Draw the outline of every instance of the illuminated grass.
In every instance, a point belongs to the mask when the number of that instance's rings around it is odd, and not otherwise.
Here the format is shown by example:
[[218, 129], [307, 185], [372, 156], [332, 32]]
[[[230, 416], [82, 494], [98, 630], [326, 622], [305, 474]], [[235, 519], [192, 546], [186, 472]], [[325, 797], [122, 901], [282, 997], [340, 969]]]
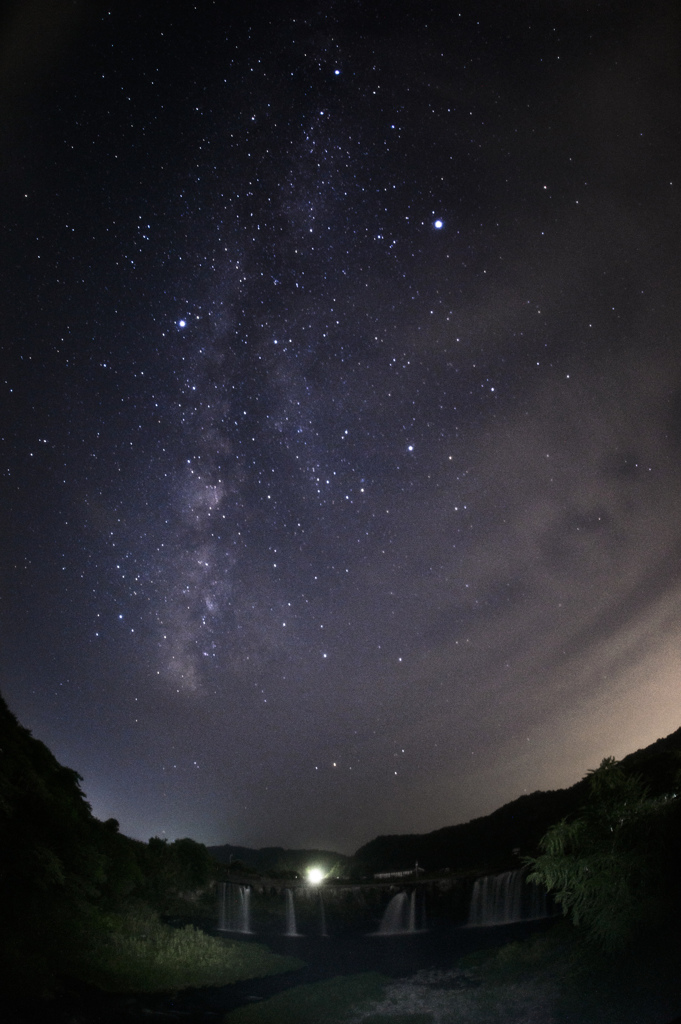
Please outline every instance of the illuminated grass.
[[174, 991], [189, 987], [220, 986], [247, 979], [299, 969], [305, 964], [294, 958], [275, 954], [262, 945], [210, 936], [195, 927], [173, 928], [160, 922], [155, 914], [137, 909], [124, 915], [111, 916], [109, 931], [92, 944], [89, 952], [82, 962], [79, 973], [84, 979], [108, 991], [135, 991], [139, 992]]

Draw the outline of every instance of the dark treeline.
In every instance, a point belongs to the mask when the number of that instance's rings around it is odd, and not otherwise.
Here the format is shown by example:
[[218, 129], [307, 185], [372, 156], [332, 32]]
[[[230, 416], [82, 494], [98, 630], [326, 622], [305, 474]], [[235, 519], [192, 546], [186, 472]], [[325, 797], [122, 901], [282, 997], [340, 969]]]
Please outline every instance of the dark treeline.
[[[677, 791], [681, 777], [678, 773], [664, 793], [655, 793], [642, 774], [627, 768], [613, 758], [605, 758], [600, 766], [587, 774], [587, 800], [576, 815], [554, 823], [539, 842], [540, 855], [524, 858], [531, 869], [528, 879], [550, 891], [565, 915], [570, 916], [574, 925], [582, 928], [588, 939], [612, 953], [632, 944], [635, 938], [669, 926], [677, 933], [678, 912], [681, 907], [681, 888], [678, 866], [681, 859], [681, 803]], [[668, 767], [673, 767], [676, 757], [670, 757]]]
[[203, 846], [187, 838], [170, 844], [158, 838], [142, 844], [121, 834], [114, 818], [102, 823], [94, 817], [80, 787], [80, 776], [74, 771], [61, 765], [47, 747], [20, 725], [0, 697], [0, 947], [4, 982], [19, 990], [24, 984], [32, 991], [49, 990], [54, 981], [109, 924], [111, 914], [134, 899], [159, 912], [172, 912], [175, 903], [209, 885], [218, 867]]

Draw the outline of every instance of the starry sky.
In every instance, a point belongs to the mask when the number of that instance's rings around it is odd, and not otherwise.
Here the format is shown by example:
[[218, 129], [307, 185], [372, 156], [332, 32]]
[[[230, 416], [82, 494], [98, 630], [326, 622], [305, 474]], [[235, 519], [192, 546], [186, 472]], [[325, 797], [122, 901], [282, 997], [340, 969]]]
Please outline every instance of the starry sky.
[[18, 719], [80, 775], [93, 811], [136, 838], [188, 836], [209, 844], [312, 846], [350, 852], [379, 833], [425, 832], [484, 814], [525, 792], [570, 785], [607, 755], [622, 756], [681, 726], [681, 266], [679, 11], [671, 1], [518, 0], [223, 4], [23, 1], [9, 8], [0, 35], [0, 471], [1, 475], [0, 688]]

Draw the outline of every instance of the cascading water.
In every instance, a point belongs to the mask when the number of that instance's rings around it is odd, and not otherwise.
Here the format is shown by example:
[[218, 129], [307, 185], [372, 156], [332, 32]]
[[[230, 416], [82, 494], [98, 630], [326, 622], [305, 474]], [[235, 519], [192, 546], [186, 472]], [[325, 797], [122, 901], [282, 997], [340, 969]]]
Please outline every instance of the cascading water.
[[297, 930], [295, 908], [294, 897], [292, 889], [286, 889], [286, 927], [285, 936], [290, 937], [296, 937], [300, 934]]
[[413, 890], [409, 899], [408, 920], [407, 932], [416, 932], [416, 890]]
[[221, 882], [219, 886], [219, 911], [218, 930], [238, 932], [247, 934], [251, 934], [250, 909], [250, 898], [251, 892], [250, 887], [231, 883]]
[[416, 888], [409, 894], [403, 891], [398, 893], [391, 898], [383, 915], [377, 934], [382, 935], [398, 935], [411, 934], [417, 932], [416, 921], [417, 912], [416, 897]]
[[546, 893], [539, 887], [525, 881], [525, 868], [497, 875], [478, 878], [474, 885], [467, 923], [469, 927], [482, 927], [504, 925], [525, 921], [538, 920], [549, 916], [549, 907]]

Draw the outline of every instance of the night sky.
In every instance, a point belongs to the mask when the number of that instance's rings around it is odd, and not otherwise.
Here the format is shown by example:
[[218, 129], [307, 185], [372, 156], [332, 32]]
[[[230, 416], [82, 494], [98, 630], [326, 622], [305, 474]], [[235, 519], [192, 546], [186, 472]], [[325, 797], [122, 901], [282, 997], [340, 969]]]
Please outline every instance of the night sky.
[[23, 0], [9, 10], [0, 34], [0, 352], [1, 691], [18, 719], [80, 775], [94, 813], [135, 838], [188, 836], [209, 844], [315, 846], [350, 852], [379, 833], [423, 832], [484, 814], [525, 792], [570, 785], [607, 755], [622, 756], [681, 726], [681, 260], [680, 30], [676, 3], [537, 0], [487, 2], [147, 3]]

